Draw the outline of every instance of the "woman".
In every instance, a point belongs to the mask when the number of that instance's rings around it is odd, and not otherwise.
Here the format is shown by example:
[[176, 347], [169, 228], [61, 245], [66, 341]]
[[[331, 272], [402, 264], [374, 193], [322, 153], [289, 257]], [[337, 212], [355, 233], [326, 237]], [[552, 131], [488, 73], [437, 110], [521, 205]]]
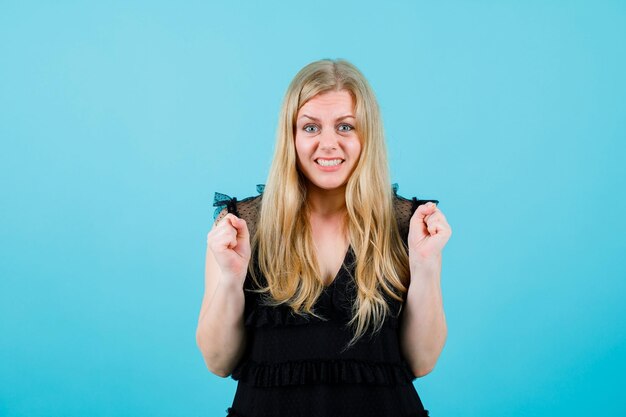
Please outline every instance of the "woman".
[[435, 200], [406, 199], [397, 195], [397, 186], [390, 183], [381, 117], [373, 91], [358, 69], [345, 60], [320, 60], [307, 65], [297, 74], [287, 90], [280, 115], [276, 149], [266, 186], [258, 188], [260, 195], [240, 200], [215, 193], [219, 214], [207, 238], [205, 289], [197, 331], [197, 342], [210, 371], [225, 378], [230, 375], [239, 382], [232, 406], [227, 411], [229, 416], [428, 416], [412, 382], [433, 369], [445, 342], [447, 332], [440, 287], [441, 253], [452, 232]]

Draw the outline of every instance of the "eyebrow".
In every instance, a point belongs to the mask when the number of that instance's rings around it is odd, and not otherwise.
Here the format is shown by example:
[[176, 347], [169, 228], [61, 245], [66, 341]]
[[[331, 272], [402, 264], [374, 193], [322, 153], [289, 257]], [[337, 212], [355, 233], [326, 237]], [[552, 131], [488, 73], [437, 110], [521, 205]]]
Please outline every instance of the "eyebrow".
[[[302, 115], [300, 118], [300, 119], [305, 117], [318, 122], [320, 121], [319, 119], [308, 115]], [[340, 117], [339, 117], [335, 120], [340, 120], [348, 118], [356, 118], [352, 115], [345, 115]]]

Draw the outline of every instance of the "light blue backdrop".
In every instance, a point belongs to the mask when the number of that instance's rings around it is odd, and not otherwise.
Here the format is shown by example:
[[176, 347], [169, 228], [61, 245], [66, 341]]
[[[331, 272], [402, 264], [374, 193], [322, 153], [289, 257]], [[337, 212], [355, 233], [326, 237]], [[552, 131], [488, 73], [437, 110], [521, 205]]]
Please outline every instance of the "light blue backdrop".
[[445, 252], [442, 284], [450, 334], [435, 371], [414, 383], [432, 416], [626, 416], [623, 384], [626, 367], [625, 167], [626, 145], [626, 3], [618, 1], [436, 2], [247, 2], [159, 2], [4, 1], [0, 3], [0, 158], [2, 203], [0, 207], [0, 416], [222, 416], [231, 402], [237, 383], [208, 373], [195, 343], [195, 327], [202, 295], [205, 239], [213, 219], [212, 194], [217, 191], [241, 198], [256, 194], [255, 184], [265, 182], [272, 152], [279, 107], [288, 83], [301, 67], [320, 58], [346, 58], [358, 66], [370, 81], [380, 101], [387, 133], [393, 179], [402, 195], [437, 199], [454, 232]]

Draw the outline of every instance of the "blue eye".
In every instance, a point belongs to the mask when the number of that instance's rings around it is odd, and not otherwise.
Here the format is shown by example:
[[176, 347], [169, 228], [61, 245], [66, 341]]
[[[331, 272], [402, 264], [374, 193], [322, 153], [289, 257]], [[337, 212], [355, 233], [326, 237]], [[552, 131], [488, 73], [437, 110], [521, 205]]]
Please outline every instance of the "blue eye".
[[[349, 132], [355, 129], [352, 125], [345, 123], [343, 123], [339, 125], [339, 130], [342, 132]], [[312, 133], [316, 132], [318, 128], [315, 124], [309, 124], [302, 127], [303, 130], [308, 133]], [[310, 130], [309, 128], [313, 128], [315, 130]], [[342, 129], [342, 127], [344, 127], [347, 129]]]
[[343, 130], [344, 132], [348, 132], [353, 130], [354, 128], [354, 127], [348, 124], [344, 124], [346, 123], [342, 124], [339, 126], [344, 126], [350, 128], [347, 130]]

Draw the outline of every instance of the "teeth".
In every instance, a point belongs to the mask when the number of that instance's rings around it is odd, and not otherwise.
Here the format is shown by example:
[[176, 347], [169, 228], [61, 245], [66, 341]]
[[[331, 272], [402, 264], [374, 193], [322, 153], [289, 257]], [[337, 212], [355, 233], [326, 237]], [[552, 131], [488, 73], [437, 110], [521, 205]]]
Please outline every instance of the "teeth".
[[334, 166], [338, 165], [343, 161], [340, 159], [330, 160], [326, 160], [318, 159], [317, 162], [319, 165], [324, 166]]

